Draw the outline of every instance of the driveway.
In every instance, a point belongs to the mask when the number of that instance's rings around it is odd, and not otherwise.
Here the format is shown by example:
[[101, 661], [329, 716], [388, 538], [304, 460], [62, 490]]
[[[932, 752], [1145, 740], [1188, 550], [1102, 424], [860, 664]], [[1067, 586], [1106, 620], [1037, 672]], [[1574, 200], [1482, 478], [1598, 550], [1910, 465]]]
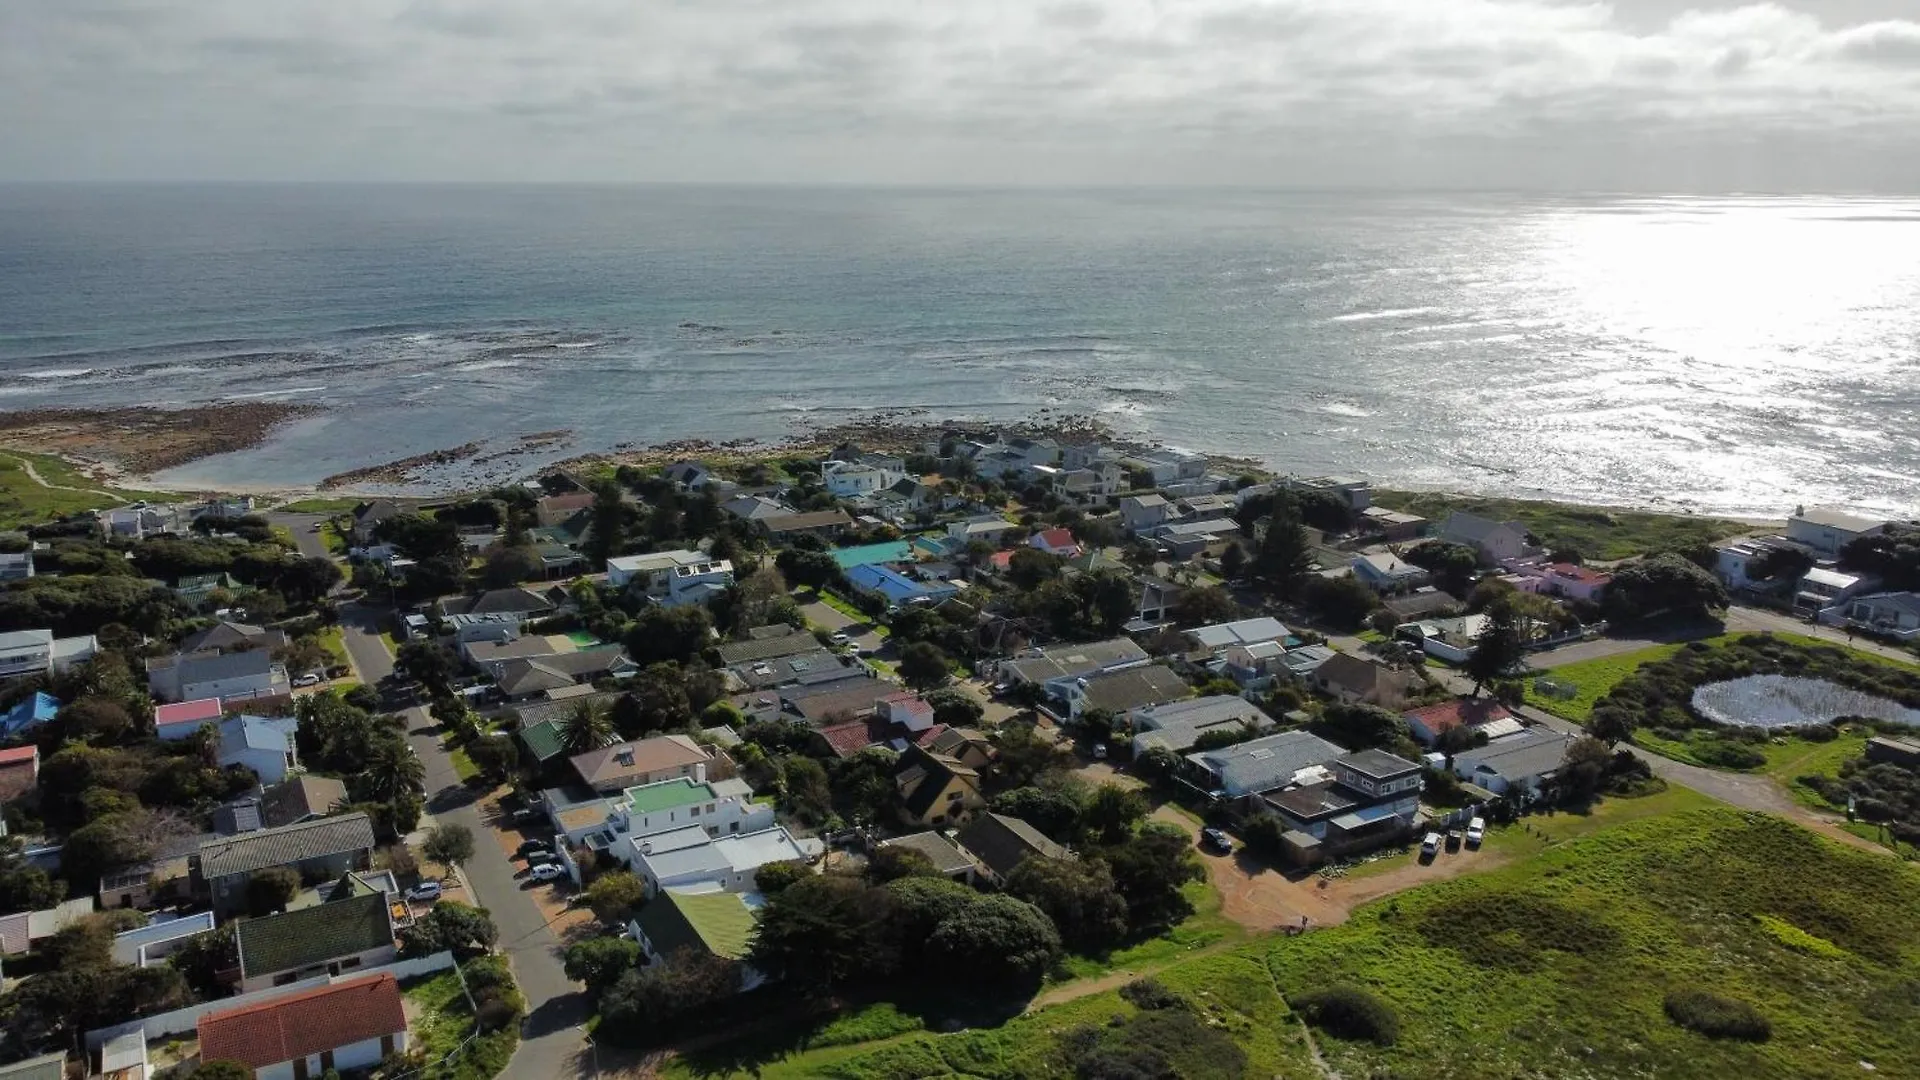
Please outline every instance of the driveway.
[[311, 514], [291, 514], [270, 513], [265, 516], [270, 525], [286, 527], [292, 534], [299, 552], [306, 557], [331, 558], [332, 554], [327, 549], [321, 534], [313, 530], [315, 525], [328, 520], [327, 515]]
[[888, 639], [877, 632], [874, 625], [863, 620], [851, 617], [819, 600], [799, 604], [800, 611], [811, 625], [823, 628], [831, 632], [845, 632], [859, 649], [878, 653], [887, 647]]
[[1150, 814], [1152, 820], [1178, 826], [1193, 839], [1211, 884], [1222, 899], [1222, 915], [1248, 929], [1264, 931], [1301, 926], [1304, 917], [1308, 925], [1331, 925], [1344, 921], [1347, 914], [1317, 887], [1318, 877], [1307, 876], [1297, 882], [1241, 849], [1231, 856], [1198, 846], [1200, 825], [1182, 811], [1163, 805]]

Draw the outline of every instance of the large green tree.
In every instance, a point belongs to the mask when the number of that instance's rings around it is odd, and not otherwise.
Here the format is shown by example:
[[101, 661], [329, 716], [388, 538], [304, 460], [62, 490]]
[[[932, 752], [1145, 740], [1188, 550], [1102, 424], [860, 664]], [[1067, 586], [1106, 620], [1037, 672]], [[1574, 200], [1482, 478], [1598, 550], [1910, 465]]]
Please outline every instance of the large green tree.
[[1526, 642], [1522, 633], [1518, 608], [1511, 598], [1499, 597], [1483, 613], [1488, 621], [1474, 639], [1473, 649], [1463, 665], [1464, 672], [1475, 681], [1474, 694], [1478, 696], [1485, 684], [1507, 676], [1525, 660]]
[[1125, 938], [1129, 928], [1128, 902], [1120, 895], [1109, 866], [1101, 859], [1061, 859], [1037, 856], [1024, 860], [1009, 876], [1005, 884], [1006, 893], [1031, 903], [1047, 915], [1059, 930], [1066, 944], [1077, 951], [1095, 951], [1111, 947]]
[[899, 951], [890, 929], [891, 904], [885, 889], [854, 878], [820, 874], [794, 883], [766, 902], [756, 925], [750, 951], [750, 964], [758, 970], [799, 987], [816, 990], [839, 987], [886, 976], [895, 966]]

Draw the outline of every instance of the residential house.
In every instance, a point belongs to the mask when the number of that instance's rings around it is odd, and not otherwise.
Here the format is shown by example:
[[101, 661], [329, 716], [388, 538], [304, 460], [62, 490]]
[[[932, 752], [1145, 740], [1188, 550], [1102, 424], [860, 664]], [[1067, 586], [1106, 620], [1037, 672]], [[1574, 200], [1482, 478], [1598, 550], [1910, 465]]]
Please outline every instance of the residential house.
[[1432, 747], [1440, 737], [1448, 731], [1463, 727], [1480, 732], [1490, 739], [1520, 731], [1521, 727], [1506, 707], [1494, 698], [1457, 698], [1411, 710], [1403, 714], [1413, 738], [1424, 746]]
[[594, 791], [607, 795], [622, 794], [629, 788], [665, 780], [689, 777], [700, 780], [732, 778], [735, 774], [734, 763], [726, 754], [714, 748], [704, 746], [689, 735], [674, 733], [631, 742], [619, 743], [572, 757], [571, 763], [581, 782]]
[[1126, 470], [1116, 462], [1100, 462], [1085, 467], [1060, 470], [1051, 478], [1051, 490], [1062, 498], [1082, 505], [1103, 504], [1129, 487], [1129, 478]]
[[155, 698], [173, 702], [196, 701], [211, 698], [242, 700], [288, 695], [292, 688], [286, 669], [265, 649], [252, 649], [246, 651], [218, 653], [181, 653], [147, 662], [149, 688]]
[[184, 603], [197, 609], [207, 604], [214, 599], [217, 593], [224, 592], [230, 594], [237, 591], [242, 587], [240, 582], [227, 573], [213, 573], [179, 577], [170, 588], [171, 592]]
[[379, 892], [370, 892], [265, 917], [240, 920], [235, 925], [235, 944], [241, 975], [240, 992], [245, 993], [321, 975], [336, 976], [362, 968], [378, 967], [393, 962], [397, 953], [388, 896]]
[[863, 665], [851, 662], [849, 658], [820, 647], [816, 643], [811, 651], [772, 659], [737, 664], [727, 669], [733, 683], [747, 690], [765, 690], [786, 687], [815, 688], [856, 680], [870, 680], [874, 673]]
[[591, 492], [577, 491], [545, 496], [537, 500], [535, 506], [536, 523], [539, 527], [548, 528], [558, 526], [572, 519], [575, 515], [592, 508], [595, 497]]
[[796, 512], [793, 507], [777, 500], [761, 495], [740, 495], [721, 504], [721, 509], [731, 516], [750, 523], [756, 524], [768, 518], [791, 515]]
[[1404, 593], [1429, 583], [1432, 577], [1426, 569], [1406, 562], [1390, 551], [1357, 554], [1350, 564], [1355, 577], [1378, 593]]
[[1197, 557], [1217, 557], [1239, 537], [1241, 529], [1231, 518], [1216, 517], [1167, 522], [1148, 531], [1146, 535], [1155, 540], [1177, 560], [1185, 560]]
[[201, 847], [226, 835], [215, 832], [179, 835], [163, 841], [147, 861], [111, 868], [103, 874], [97, 896], [101, 909], [149, 908], [193, 902], [195, 864]]
[[160, 919], [157, 915], [147, 925], [116, 933], [113, 937], [111, 946], [114, 962], [139, 967], [156, 966], [197, 938], [214, 930], [217, 923], [212, 912], [205, 911], [177, 918]]
[[247, 715], [240, 715], [224, 721], [218, 726], [217, 762], [223, 767], [246, 766], [256, 774], [262, 784], [275, 784], [285, 779], [289, 772], [298, 766], [295, 738], [298, 720], [291, 717], [270, 718]]
[[716, 480], [707, 466], [697, 461], [687, 460], [674, 463], [663, 468], [662, 473], [663, 477], [689, 490], [697, 490], [708, 486]]
[[611, 558], [607, 563], [608, 584], [615, 588], [638, 588], [656, 602], [668, 606], [707, 602], [730, 587], [734, 580], [733, 566], [728, 560], [715, 560], [705, 553], [690, 549]]
[[1297, 490], [1314, 491], [1333, 495], [1341, 499], [1356, 514], [1372, 509], [1370, 482], [1363, 479], [1340, 476], [1290, 477], [1280, 481], [1282, 487]]
[[1794, 608], [1802, 614], [1816, 615], [1830, 608], [1843, 608], [1854, 597], [1868, 593], [1880, 583], [1877, 578], [1830, 569], [1816, 567], [1807, 571], [1800, 579], [1794, 597]]
[[1414, 679], [1405, 672], [1387, 667], [1377, 662], [1343, 653], [1337, 653], [1319, 664], [1308, 679], [1311, 686], [1345, 703], [1363, 703], [1395, 708], [1403, 701]]
[[9, 956], [29, 952], [36, 943], [52, 937], [95, 913], [94, 899], [89, 895], [64, 901], [50, 908], [28, 912], [24, 911], [0, 915], [0, 954]]
[[1156, 447], [1130, 453], [1119, 463], [1133, 470], [1148, 473], [1155, 487], [1165, 487], [1179, 482], [1204, 479], [1208, 468], [1208, 461], [1204, 455], [1176, 448]]
[[605, 647], [543, 656], [512, 659], [499, 664], [495, 685], [502, 695], [513, 701], [533, 699], [605, 678], [620, 678], [638, 673], [639, 667], [617, 646]]
[[1002, 884], [1026, 860], [1034, 857], [1068, 859], [1074, 857], [1070, 850], [1052, 840], [1021, 818], [987, 812], [976, 815], [956, 832], [954, 839], [957, 845], [973, 858], [981, 877], [996, 885]]
[[1380, 506], [1369, 506], [1360, 512], [1359, 525], [1367, 531], [1378, 535], [1387, 542], [1403, 542], [1417, 539], [1425, 535], [1430, 523], [1423, 517], [1414, 514], [1390, 510]]
[[57, 638], [50, 629], [0, 632], [0, 683], [17, 678], [50, 675], [91, 659], [98, 650], [97, 640], [91, 635]]
[[938, 581], [927, 582], [915, 580], [884, 565], [859, 565], [847, 571], [847, 578], [854, 587], [881, 593], [892, 605], [899, 606], [916, 603], [936, 603], [958, 594], [960, 588], [953, 583]]
[[451, 632], [452, 646], [465, 660], [478, 663], [470, 647], [482, 644], [500, 645], [519, 640], [522, 636], [523, 618], [516, 614], [494, 613], [490, 614], [458, 614], [444, 617], [441, 621]]
[[894, 777], [897, 792], [901, 800], [900, 817], [906, 824], [927, 828], [958, 824], [985, 807], [978, 771], [955, 759], [932, 753], [910, 744], [897, 760]]
[[1822, 620], [1832, 625], [1843, 625], [1906, 642], [1920, 640], [1920, 592], [1884, 592], [1857, 597], [1838, 608], [1822, 612]]
[[977, 540], [998, 546], [1005, 543], [1009, 534], [1021, 527], [997, 515], [988, 514], [976, 516], [950, 523], [947, 527], [948, 537], [964, 544]]
[[729, 667], [814, 652], [820, 649], [818, 641], [809, 632], [779, 622], [771, 626], [752, 628], [747, 639], [722, 643], [714, 647], [721, 666]]
[[230, 800], [214, 808], [211, 819], [214, 832], [224, 837], [258, 830], [265, 827], [260, 814], [258, 795], [248, 794]]
[[1070, 529], [1062, 528], [1053, 528], [1037, 532], [1029, 539], [1029, 546], [1048, 554], [1063, 558], [1074, 558], [1081, 554], [1081, 548]]
[[1323, 768], [1346, 752], [1343, 748], [1306, 731], [1295, 730], [1262, 737], [1232, 746], [1191, 753], [1184, 756], [1186, 774], [1215, 798], [1234, 799], [1259, 795], [1302, 782], [1302, 776], [1318, 778], [1312, 770]]
[[571, 844], [583, 844], [631, 862], [630, 841], [695, 825], [703, 827], [711, 837], [759, 832], [775, 825], [772, 806], [754, 801], [752, 788], [742, 779], [708, 780], [687, 777], [631, 787], [618, 799], [600, 801], [598, 821], [585, 811], [593, 804], [576, 804], [562, 809], [548, 808], [556, 833], [566, 835]]
[[1478, 554], [1483, 563], [1497, 565], [1524, 558], [1539, 551], [1529, 542], [1527, 528], [1520, 522], [1498, 522], [1469, 513], [1457, 511], [1450, 514], [1439, 535], [1440, 539], [1470, 548]]
[[1802, 507], [1788, 521], [1787, 538], [1829, 557], [1837, 557], [1846, 545], [1859, 538], [1882, 534], [1890, 527], [1887, 521], [1837, 510], [1820, 508], [1808, 509]]
[[1281, 642], [1273, 641], [1229, 647], [1219, 659], [1218, 671], [1234, 682], [1245, 693], [1261, 693], [1270, 689], [1277, 677], [1292, 673], [1286, 662], [1287, 650]]
[[404, 513], [403, 509], [393, 502], [385, 499], [360, 503], [352, 512], [352, 538], [356, 546], [366, 546], [375, 541], [375, 531], [380, 523]]
[[1410, 620], [1443, 613], [1459, 611], [1463, 606], [1459, 600], [1443, 590], [1431, 587], [1423, 587], [1403, 595], [1384, 597], [1383, 606], [1400, 620]]
[[[67, 1053], [63, 1050], [29, 1058], [0, 1067], [0, 1080], [65, 1080], [66, 1075]], [[144, 1070], [140, 1076], [127, 1078], [127, 1080], [146, 1080]], [[111, 1075], [103, 1070], [102, 1075]]]
[[141, 502], [124, 507], [111, 509], [99, 514], [97, 520], [109, 539], [136, 540], [159, 535], [180, 533], [186, 525], [178, 507], [163, 505], [151, 505]]
[[1422, 775], [1418, 764], [1382, 750], [1369, 749], [1336, 757], [1327, 767], [1331, 778], [1267, 793], [1258, 801], [1261, 808], [1277, 816], [1290, 832], [1283, 837], [1283, 848], [1298, 865], [1314, 866], [1326, 858], [1346, 856], [1410, 838], [1418, 818]]
[[878, 848], [917, 852], [926, 858], [940, 876], [973, 884], [978, 866], [973, 857], [961, 848], [942, 831], [928, 830], [881, 841]]
[[260, 813], [263, 827], [274, 828], [297, 824], [325, 816], [348, 801], [344, 783], [338, 779], [302, 774], [265, 788], [260, 801]]
[[1290, 633], [1287, 627], [1276, 619], [1269, 617], [1257, 617], [1190, 629], [1184, 633], [1195, 642], [1197, 647], [1217, 656], [1223, 654], [1232, 647], [1284, 643], [1289, 639]]
[[1119, 500], [1118, 509], [1123, 529], [1130, 534], [1142, 535], [1166, 523], [1173, 515], [1172, 503], [1159, 493], [1125, 496]]
[[852, 525], [852, 520], [845, 510], [836, 508], [829, 510], [805, 512], [763, 518], [758, 523], [763, 532], [776, 542], [786, 542], [802, 535], [809, 535], [831, 541]]
[[0, 738], [13, 739], [54, 719], [60, 707], [60, 701], [44, 691], [36, 691], [19, 701], [5, 712], [0, 714]]
[[1523, 580], [1517, 586], [1523, 591], [1581, 601], [1597, 603], [1602, 599], [1606, 588], [1611, 581], [1611, 574], [1568, 563], [1553, 563], [1540, 566], [1524, 566], [1517, 569]]
[[889, 487], [903, 478], [903, 471], [856, 461], [827, 460], [821, 463], [823, 481], [829, 493], [842, 498], [857, 498], [872, 495]]
[[1135, 578], [1138, 593], [1135, 614], [1122, 628], [1127, 633], [1149, 633], [1166, 626], [1174, 618], [1174, 610], [1184, 592], [1180, 586], [1143, 573]]
[[9, 803], [31, 791], [37, 783], [40, 762], [38, 745], [32, 744], [0, 750], [0, 804]]
[[1124, 456], [1119, 450], [1098, 442], [1061, 446], [1060, 464], [1067, 469], [1077, 469], [1090, 468], [1098, 464], [1119, 464]]
[[438, 600], [441, 616], [468, 615], [505, 615], [523, 622], [541, 618], [554, 613], [557, 607], [554, 597], [562, 594], [556, 586], [549, 594], [522, 586], [490, 590], [471, 597], [448, 597]]
[[1203, 697], [1134, 709], [1126, 713], [1133, 735], [1133, 751], [1136, 758], [1156, 746], [1178, 753], [1187, 753], [1203, 735], [1215, 731], [1243, 731], [1264, 732], [1276, 726], [1274, 720], [1257, 706], [1241, 698], [1221, 695]]
[[1783, 587], [1783, 581], [1756, 577], [1753, 573], [1756, 567], [1772, 560], [1776, 551], [1783, 549], [1799, 552], [1811, 559], [1818, 559], [1819, 553], [1809, 546], [1783, 537], [1764, 537], [1738, 540], [1716, 547], [1715, 573], [1728, 588], [1738, 590], [1773, 591]]
[[1920, 739], [1898, 736], [1874, 736], [1869, 739], [1865, 749], [1866, 760], [1871, 763], [1887, 763], [1910, 769], [1920, 769]]
[[1076, 720], [1088, 710], [1103, 710], [1116, 717], [1134, 710], [1179, 701], [1191, 696], [1192, 689], [1181, 676], [1169, 668], [1157, 663], [1067, 681], [1059, 684], [1057, 696], [1066, 704], [1069, 718]]
[[1464, 663], [1474, 652], [1479, 638], [1491, 621], [1490, 615], [1479, 613], [1446, 618], [1433, 618], [1397, 625], [1394, 632], [1396, 638], [1418, 642], [1426, 653], [1450, 663]]
[[1530, 728], [1523, 732], [1492, 740], [1487, 745], [1462, 751], [1454, 755], [1454, 771], [1459, 778], [1498, 794], [1516, 790], [1536, 795], [1543, 785], [1553, 779], [1564, 762], [1575, 736], [1540, 728]]
[[967, 767], [979, 770], [987, 768], [995, 758], [996, 750], [985, 734], [978, 730], [969, 728], [940, 726], [932, 739], [924, 745], [932, 752], [958, 761]]
[[1314, 676], [1321, 665], [1341, 654], [1325, 644], [1309, 644], [1285, 650], [1278, 662], [1292, 678], [1311, 684]]
[[197, 1024], [201, 1061], [231, 1060], [251, 1069], [256, 1080], [310, 1080], [330, 1071], [338, 1073], [368, 1069], [408, 1048], [408, 1027], [398, 983], [393, 975], [384, 973], [303, 990], [250, 1005], [206, 1013]]
[[294, 869], [307, 881], [330, 880], [348, 871], [368, 868], [375, 842], [370, 818], [358, 812], [208, 841], [200, 845], [194, 870], [196, 890], [208, 896], [216, 913], [229, 914], [244, 907], [246, 883], [253, 872], [279, 865]]
[[544, 765], [563, 756], [560, 728], [565, 718], [583, 703], [596, 708], [608, 708], [619, 695], [612, 692], [598, 692], [587, 686], [574, 686], [555, 691], [516, 707], [523, 720], [516, 736], [532, 761]]
[[639, 944], [650, 965], [670, 964], [675, 956], [691, 952], [734, 962], [742, 993], [764, 984], [765, 976], [746, 963], [760, 903], [758, 895], [727, 892], [691, 892], [678, 889], [664, 889], [638, 912], [629, 925], [630, 937]]
[[876, 504], [897, 519], [948, 508], [950, 502], [957, 501], [957, 497], [950, 497], [937, 487], [929, 485], [914, 477], [903, 477], [873, 496]]
[[17, 553], [0, 553], [0, 582], [30, 579], [35, 575], [34, 553], [31, 550]]
[[207, 652], [226, 653], [253, 650], [269, 651], [286, 647], [291, 641], [283, 630], [225, 620], [220, 620], [211, 626], [188, 636], [181, 641], [178, 651], [184, 654]]
[[1124, 637], [1089, 643], [1070, 643], [1032, 650], [999, 665], [1000, 676], [1010, 683], [1038, 685], [1049, 688], [1079, 678], [1146, 664], [1151, 658], [1137, 643]]
[[513, 660], [542, 658], [573, 650], [573, 643], [561, 636], [519, 635], [517, 629], [510, 630], [476, 627], [470, 639], [456, 642], [456, 651], [468, 663], [493, 677], [498, 678], [505, 664]]
[[912, 543], [906, 540], [895, 540], [835, 549], [831, 554], [838, 566], [845, 572], [863, 566], [885, 564], [902, 564], [914, 562], [916, 557]]
[[812, 861], [822, 854], [825, 846], [817, 839], [796, 840], [783, 826], [716, 838], [695, 824], [635, 840], [631, 846], [633, 871], [642, 882], [649, 898], [670, 887], [688, 892], [757, 893], [757, 871], [763, 866], [780, 862]]

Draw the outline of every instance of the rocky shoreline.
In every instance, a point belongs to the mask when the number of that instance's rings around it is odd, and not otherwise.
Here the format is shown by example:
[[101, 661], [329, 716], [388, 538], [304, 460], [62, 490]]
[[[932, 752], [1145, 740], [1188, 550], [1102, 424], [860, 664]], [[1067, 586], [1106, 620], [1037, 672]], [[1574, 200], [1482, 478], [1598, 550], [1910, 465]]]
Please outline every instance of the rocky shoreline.
[[324, 411], [320, 406], [280, 402], [230, 402], [181, 407], [45, 408], [0, 412], [0, 445], [64, 457], [107, 479], [148, 475], [208, 457], [249, 449], [267, 441], [277, 427], [293, 420]]

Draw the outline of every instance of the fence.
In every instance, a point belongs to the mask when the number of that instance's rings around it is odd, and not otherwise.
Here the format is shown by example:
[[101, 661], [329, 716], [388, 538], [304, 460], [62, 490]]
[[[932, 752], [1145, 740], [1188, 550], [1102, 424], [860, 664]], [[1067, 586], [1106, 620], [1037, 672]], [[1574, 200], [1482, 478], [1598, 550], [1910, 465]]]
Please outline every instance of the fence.
[[208, 1014], [266, 1003], [291, 994], [327, 985], [334, 981], [357, 979], [376, 974], [391, 974], [398, 980], [404, 980], [455, 967], [451, 951], [442, 951], [426, 957], [403, 960], [382, 967], [363, 969], [333, 977], [321, 976], [191, 1006], [87, 1032], [85, 1036], [85, 1044], [89, 1052], [112, 1040], [138, 1031], [149, 1041], [196, 1030], [199, 1020]]

